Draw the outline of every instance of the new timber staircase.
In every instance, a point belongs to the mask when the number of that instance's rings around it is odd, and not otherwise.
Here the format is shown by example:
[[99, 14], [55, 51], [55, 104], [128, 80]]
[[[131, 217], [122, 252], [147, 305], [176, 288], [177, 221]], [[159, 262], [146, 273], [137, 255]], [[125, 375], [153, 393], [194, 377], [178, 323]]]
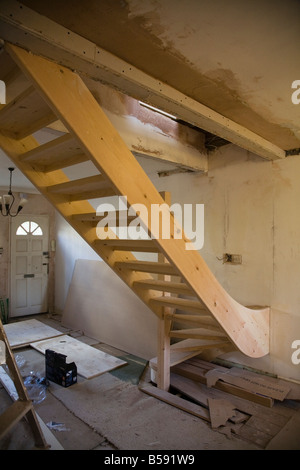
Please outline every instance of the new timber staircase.
[[[158, 386], [168, 389], [170, 358], [170, 338], [175, 338], [175, 343], [171, 347], [177, 353], [184, 351], [191, 356], [207, 349], [225, 348], [238, 349], [247, 356], [258, 358], [269, 353], [269, 309], [246, 308], [231, 298], [219, 283], [196, 250], [186, 250], [187, 237], [177, 238], [172, 233], [169, 239], [155, 238], [147, 217], [141, 211], [139, 219], [150, 235], [150, 240], [130, 240], [116, 239], [112, 231], [108, 232], [109, 238], [103, 241], [97, 236], [96, 227], [102, 216], [98, 216], [89, 200], [114, 196], [126, 196], [129, 206], [142, 203], [151, 214], [151, 204], [159, 204], [166, 215], [170, 216], [169, 206], [158, 192], [118, 134], [80, 77], [70, 70], [10, 44], [5, 45], [3, 75], [6, 65], [6, 76], [0, 76], [5, 82], [12, 99], [0, 110], [0, 146], [13, 162], [95, 251], [153, 312], [158, 318], [158, 345], [157, 366]], [[59, 120], [67, 130], [65, 134], [40, 146], [31, 134]], [[91, 162], [96, 173], [91, 176], [75, 180], [68, 179], [64, 169], [85, 162]], [[141, 261], [133, 254], [140, 252], [154, 253], [158, 261]], [[122, 221], [122, 213], [117, 216]], [[19, 90], [16, 96], [15, 89]]]

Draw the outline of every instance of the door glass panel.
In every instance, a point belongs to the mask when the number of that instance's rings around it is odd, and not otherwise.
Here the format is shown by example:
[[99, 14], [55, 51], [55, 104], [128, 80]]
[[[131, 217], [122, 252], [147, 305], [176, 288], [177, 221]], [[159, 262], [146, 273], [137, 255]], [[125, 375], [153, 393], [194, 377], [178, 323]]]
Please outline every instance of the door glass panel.
[[43, 235], [42, 229], [39, 227], [37, 227], [32, 234], [32, 235], [36, 236], [37, 235], [41, 235], [39, 236]]
[[23, 227], [21, 226], [19, 226], [16, 233], [18, 235], [27, 235], [27, 233]]
[[17, 228], [16, 235], [26, 235], [30, 233], [31, 234], [36, 236], [37, 235], [41, 236], [42, 234], [43, 236], [43, 232], [41, 228], [36, 222], [31, 221], [28, 221], [24, 222]]

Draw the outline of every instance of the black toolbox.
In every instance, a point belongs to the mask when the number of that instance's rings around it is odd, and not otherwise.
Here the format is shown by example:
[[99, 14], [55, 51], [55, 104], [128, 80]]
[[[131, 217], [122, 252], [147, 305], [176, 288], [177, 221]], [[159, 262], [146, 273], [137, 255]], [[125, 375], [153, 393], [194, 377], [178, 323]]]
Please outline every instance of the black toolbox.
[[77, 367], [74, 362], [66, 363], [66, 356], [62, 354], [49, 349], [45, 350], [46, 372], [46, 379], [56, 383], [65, 387], [68, 387], [77, 382]]

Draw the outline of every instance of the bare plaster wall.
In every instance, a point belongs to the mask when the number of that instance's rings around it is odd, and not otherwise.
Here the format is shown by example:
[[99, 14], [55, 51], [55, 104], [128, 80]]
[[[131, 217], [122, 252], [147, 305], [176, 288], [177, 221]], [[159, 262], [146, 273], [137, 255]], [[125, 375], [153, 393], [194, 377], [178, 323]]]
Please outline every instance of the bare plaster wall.
[[[270, 162], [257, 157], [232, 145], [227, 145], [209, 158], [209, 170], [207, 174], [196, 173], [176, 174], [166, 177], [159, 177], [155, 171], [150, 172], [150, 177], [159, 191], [170, 191], [172, 203], [204, 203], [205, 223], [204, 247], [199, 251], [219, 281], [235, 299], [244, 305], [271, 306], [271, 330], [270, 353], [267, 357], [253, 361], [239, 353], [226, 353], [223, 358], [284, 377], [300, 381], [300, 365], [292, 363], [292, 342], [300, 339], [300, 291], [299, 287], [300, 271], [300, 187], [299, 183], [300, 165], [299, 157], [289, 157], [282, 161]], [[57, 223], [56, 303], [57, 310], [63, 310], [76, 259], [99, 259], [94, 253], [60, 217]], [[223, 264], [222, 257], [224, 253], [238, 254], [242, 256], [242, 265]], [[153, 314], [153, 322], [157, 321]]]
[[[258, 305], [271, 307], [271, 329], [270, 356], [257, 360], [252, 360], [239, 353], [227, 353], [224, 358], [291, 379], [300, 380], [300, 364], [292, 364], [292, 354], [296, 351], [292, 347], [293, 341], [300, 340], [300, 290], [299, 286], [300, 272], [300, 187], [299, 183], [300, 167], [299, 157], [289, 157], [284, 160], [272, 162], [263, 160], [232, 145], [228, 145], [209, 158], [209, 170], [206, 175], [196, 174], [183, 174], [157, 179], [156, 184], [159, 190], [171, 190], [172, 202], [191, 203], [203, 203], [205, 214], [205, 229], [204, 246], [200, 252], [219, 281], [235, 300], [247, 306]], [[223, 264], [223, 253], [242, 254], [242, 265]]]

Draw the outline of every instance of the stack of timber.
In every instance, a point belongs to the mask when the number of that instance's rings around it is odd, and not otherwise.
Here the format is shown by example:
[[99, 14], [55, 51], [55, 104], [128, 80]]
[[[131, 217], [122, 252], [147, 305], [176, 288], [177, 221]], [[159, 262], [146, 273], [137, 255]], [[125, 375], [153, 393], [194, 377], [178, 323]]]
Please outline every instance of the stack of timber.
[[200, 356], [191, 358], [182, 363], [175, 365], [171, 368], [170, 387], [169, 391], [159, 390], [151, 380], [140, 383], [140, 389], [148, 394], [207, 421], [214, 430], [225, 434], [229, 437], [235, 436], [250, 442], [263, 449], [267, 449], [275, 437], [286, 428], [296, 414], [300, 413], [300, 384], [287, 381], [248, 370], [239, 366], [233, 367], [226, 367], [202, 360]]

